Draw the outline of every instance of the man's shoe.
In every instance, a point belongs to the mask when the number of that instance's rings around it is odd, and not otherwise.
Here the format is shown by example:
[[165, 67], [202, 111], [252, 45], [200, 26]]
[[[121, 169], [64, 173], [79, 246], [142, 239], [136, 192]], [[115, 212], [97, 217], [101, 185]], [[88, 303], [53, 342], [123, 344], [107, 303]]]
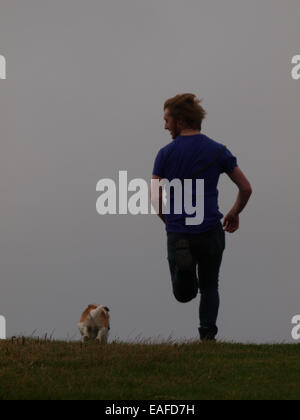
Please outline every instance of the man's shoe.
[[180, 271], [193, 271], [194, 269], [194, 262], [190, 249], [190, 245], [188, 240], [183, 239], [176, 241], [175, 248], [176, 248], [175, 253], [175, 260], [177, 268]]
[[199, 328], [200, 340], [204, 342], [206, 341], [215, 342], [216, 342], [216, 337], [218, 333], [218, 328], [216, 327], [209, 328], [201, 327]]

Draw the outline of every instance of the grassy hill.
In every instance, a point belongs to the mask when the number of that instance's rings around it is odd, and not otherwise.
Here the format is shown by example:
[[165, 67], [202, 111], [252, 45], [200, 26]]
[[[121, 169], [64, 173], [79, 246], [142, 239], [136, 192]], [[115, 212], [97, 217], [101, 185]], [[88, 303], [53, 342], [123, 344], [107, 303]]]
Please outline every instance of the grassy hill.
[[63, 342], [38, 339], [17, 338], [0, 342], [0, 399], [111, 399], [159, 400], [188, 399], [202, 400], [210, 399], [300, 399], [300, 344], [258, 345], [248, 345], [224, 343], [204, 343], [195, 342], [179, 343], [169, 342], [158, 344], [148, 342], [126, 343], [117, 341], [104, 346], [93, 343]]

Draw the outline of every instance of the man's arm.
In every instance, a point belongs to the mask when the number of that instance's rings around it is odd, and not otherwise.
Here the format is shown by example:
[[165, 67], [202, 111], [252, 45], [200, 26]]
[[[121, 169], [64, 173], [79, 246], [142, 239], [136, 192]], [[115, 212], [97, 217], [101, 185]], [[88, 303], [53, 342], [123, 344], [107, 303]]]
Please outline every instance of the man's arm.
[[[165, 219], [165, 215], [162, 212], [162, 187], [159, 187], [159, 191], [158, 193], [156, 188], [154, 188], [154, 184], [152, 181], [151, 186], [150, 199], [152, 204], [155, 209], [157, 209], [157, 213], [160, 218], [163, 222], [164, 224], [166, 223]], [[152, 175], [152, 180], [156, 180], [156, 182], [162, 181], [161, 180], [162, 178], [158, 176], [154, 175]]]
[[252, 188], [249, 182], [246, 177], [238, 166], [236, 166], [233, 171], [229, 176], [234, 183], [236, 184], [239, 189], [239, 192], [236, 201], [234, 205], [230, 211], [224, 219], [223, 224], [225, 231], [232, 233], [236, 231], [239, 227], [239, 215], [245, 207], [252, 193]]

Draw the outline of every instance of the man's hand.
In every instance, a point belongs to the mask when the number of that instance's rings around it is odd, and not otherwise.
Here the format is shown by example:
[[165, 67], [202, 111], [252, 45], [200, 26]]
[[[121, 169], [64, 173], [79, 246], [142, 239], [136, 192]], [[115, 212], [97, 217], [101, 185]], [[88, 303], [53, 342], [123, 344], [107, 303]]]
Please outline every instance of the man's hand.
[[234, 183], [236, 184], [239, 189], [239, 192], [235, 203], [233, 207], [226, 216], [223, 222], [223, 226], [227, 232], [232, 233], [236, 231], [239, 227], [239, 215], [246, 205], [252, 193], [252, 189], [249, 182], [241, 170], [237, 165], [229, 176]]
[[225, 217], [223, 223], [224, 230], [230, 233], [232, 233], [239, 229], [239, 215], [231, 211]]

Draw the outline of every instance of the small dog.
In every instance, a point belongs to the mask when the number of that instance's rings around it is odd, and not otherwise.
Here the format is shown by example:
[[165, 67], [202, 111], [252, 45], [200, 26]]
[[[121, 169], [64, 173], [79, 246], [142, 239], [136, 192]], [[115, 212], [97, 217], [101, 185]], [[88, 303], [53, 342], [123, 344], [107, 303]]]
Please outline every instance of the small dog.
[[101, 305], [89, 305], [82, 314], [78, 327], [83, 338], [83, 342], [86, 342], [90, 340], [96, 340], [103, 344], [107, 343], [110, 327], [110, 321], [109, 308]]

